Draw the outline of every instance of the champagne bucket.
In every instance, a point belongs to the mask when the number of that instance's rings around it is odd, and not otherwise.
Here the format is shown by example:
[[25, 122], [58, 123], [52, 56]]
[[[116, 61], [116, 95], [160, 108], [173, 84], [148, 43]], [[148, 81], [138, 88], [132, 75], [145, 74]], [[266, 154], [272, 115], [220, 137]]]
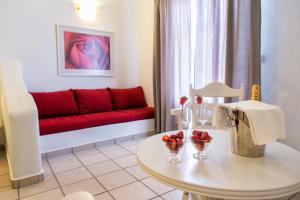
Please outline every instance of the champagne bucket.
[[266, 145], [256, 145], [254, 144], [250, 130], [249, 122], [247, 117], [245, 113], [241, 111], [232, 111], [232, 114], [229, 114], [227, 120], [226, 125], [232, 129], [231, 140], [231, 149], [233, 153], [241, 156], [250, 157], [261, 157], [263, 156], [265, 151]]

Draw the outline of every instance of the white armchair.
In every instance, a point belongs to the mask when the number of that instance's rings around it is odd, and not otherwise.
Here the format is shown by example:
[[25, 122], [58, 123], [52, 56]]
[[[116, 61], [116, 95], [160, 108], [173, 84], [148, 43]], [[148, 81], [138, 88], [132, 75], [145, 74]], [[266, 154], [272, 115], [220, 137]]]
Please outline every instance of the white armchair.
[[[192, 104], [192, 128], [201, 128], [197, 124], [197, 113], [198, 105], [196, 102], [196, 96], [199, 95], [203, 97], [238, 97], [239, 102], [240, 101], [244, 100], [244, 88], [242, 84], [239, 89], [235, 89], [231, 88], [224, 84], [219, 82], [215, 82], [210, 84], [209, 84], [204, 87], [200, 89], [194, 89], [192, 85], [190, 85], [189, 94], [189, 99], [191, 100]], [[182, 112], [181, 108], [176, 108], [171, 110], [171, 115], [173, 115], [177, 117], [178, 123], [178, 129], [182, 129], [183, 126], [181, 122], [182, 120]], [[208, 110], [213, 110], [216, 104], [210, 103], [206, 106]]]

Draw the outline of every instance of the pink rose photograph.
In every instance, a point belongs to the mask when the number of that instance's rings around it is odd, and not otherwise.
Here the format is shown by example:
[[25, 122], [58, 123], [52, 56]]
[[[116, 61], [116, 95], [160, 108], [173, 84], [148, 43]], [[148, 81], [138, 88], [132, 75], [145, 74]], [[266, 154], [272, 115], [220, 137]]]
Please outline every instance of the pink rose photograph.
[[113, 33], [79, 28], [63, 26], [57, 25], [58, 47], [58, 67], [59, 75], [64, 76], [113, 76], [113, 68], [112, 64], [113, 62], [112, 58], [113, 52]]

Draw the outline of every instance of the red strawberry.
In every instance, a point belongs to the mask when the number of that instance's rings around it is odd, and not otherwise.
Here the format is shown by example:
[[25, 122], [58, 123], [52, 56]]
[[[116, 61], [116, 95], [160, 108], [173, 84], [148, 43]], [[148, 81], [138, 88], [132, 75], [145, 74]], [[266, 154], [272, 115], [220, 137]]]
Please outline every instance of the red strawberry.
[[192, 135], [201, 135], [201, 131], [195, 130], [193, 130]]
[[198, 94], [196, 98], [197, 104], [201, 105], [199, 104], [202, 104], [203, 100], [202, 96], [198, 96]]
[[162, 141], [167, 142], [169, 141], [169, 136], [165, 135], [162, 137]]
[[178, 139], [183, 139], [184, 137], [183, 131], [179, 131], [176, 135]]
[[194, 135], [190, 137], [192, 138], [190, 139], [195, 140], [200, 140], [200, 137], [198, 135]]
[[169, 138], [171, 139], [175, 139], [176, 141], [177, 137], [175, 134], [170, 134]]
[[169, 139], [169, 143], [176, 144], [177, 142], [177, 140], [175, 139]]
[[184, 96], [180, 98], [180, 105], [182, 105], [182, 106], [186, 103], [187, 99], [187, 98], [188, 97]]
[[203, 140], [209, 140], [209, 136], [208, 132], [202, 132], [200, 139]]

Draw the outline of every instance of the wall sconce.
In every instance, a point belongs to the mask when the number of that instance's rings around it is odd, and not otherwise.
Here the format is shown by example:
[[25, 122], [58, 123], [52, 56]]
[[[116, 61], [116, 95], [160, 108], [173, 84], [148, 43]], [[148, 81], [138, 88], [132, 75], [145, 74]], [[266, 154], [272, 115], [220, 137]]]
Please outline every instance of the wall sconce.
[[80, 0], [75, 3], [75, 9], [76, 11], [82, 19], [89, 21], [95, 20], [97, 15], [97, 10], [99, 6], [99, 4], [97, 0]]

